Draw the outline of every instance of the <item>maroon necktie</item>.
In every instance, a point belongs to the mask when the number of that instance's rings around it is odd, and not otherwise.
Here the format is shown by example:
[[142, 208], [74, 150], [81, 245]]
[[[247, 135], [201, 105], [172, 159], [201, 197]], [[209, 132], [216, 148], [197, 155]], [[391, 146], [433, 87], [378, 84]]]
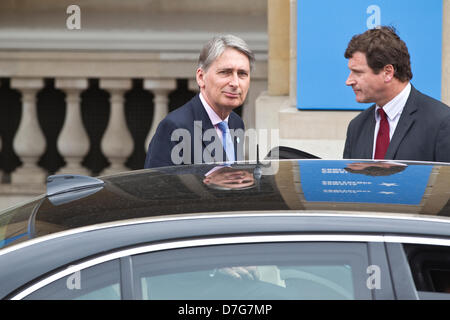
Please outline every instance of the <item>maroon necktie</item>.
[[389, 145], [390, 140], [389, 131], [389, 125], [386, 114], [382, 108], [378, 108], [378, 112], [381, 118], [380, 123], [379, 129], [376, 141], [376, 146], [374, 159], [384, 159], [387, 150]]

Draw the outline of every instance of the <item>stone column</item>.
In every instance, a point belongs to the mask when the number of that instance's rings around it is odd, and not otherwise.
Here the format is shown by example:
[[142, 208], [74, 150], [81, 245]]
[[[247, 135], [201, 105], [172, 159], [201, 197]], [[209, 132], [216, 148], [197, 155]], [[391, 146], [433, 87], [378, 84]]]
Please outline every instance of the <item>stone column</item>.
[[110, 115], [108, 125], [101, 142], [101, 150], [111, 163], [111, 165], [102, 172], [102, 175], [118, 173], [129, 170], [124, 164], [133, 151], [134, 146], [134, 142], [126, 123], [124, 108], [124, 93], [131, 88], [132, 84], [131, 79], [100, 79], [100, 86], [101, 88], [109, 91], [111, 95], [110, 102], [111, 102]]
[[199, 88], [198, 84], [196, 79], [189, 79], [188, 82], [188, 89], [195, 92], [199, 92], [200, 91]]
[[57, 146], [59, 151], [66, 161], [66, 165], [57, 172], [59, 174], [77, 174], [88, 175], [91, 173], [87, 169], [81, 166], [81, 162], [88, 152], [89, 150], [89, 138], [86, 132], [82, 121], [80, 105], [80, 93], [89, 86], [87, 79], [77, 78], [79, 79], [72, 78], [74, 79], [56, 79], [55, 83], [55, 87], [63, 90], [66, 94], [66, 112], [64, 125], [57, 141]]
[[268, 1], [268, 22], [269, 48], [268, 71], [268, 94], [274, 96], [285, 95], [289, 95], [289, 70], [290, 48], [290, 0], [279, 0], [277, 1]]
[[147, 151], [151, 139], [156, 131], [158, 125], [164, 118], [168, 113], [168, 93], [176, 88], [176, 80], [158, 80], [146, 79], [143, 86], [144, 88], [153, 92], [154, 96], [153, 103], [154, 101], [154, 107], [153, 118], [150, 130], [145, 141], [145, 150]]
[[19, 90], [22, 94], [22, 114], [19, 127], [13, 141], [13, 146], [14, 150], [22, 162], [22, 166], [12, 173], [12, 184], [42, 184], [46, 181], [47, 172], [36, 164], [46, 149], [46, 141], [38, 122], [36, 104], [36, 94], [38, 90], [42, 88], [44, 84], [43, 79], [30, 78], [11, 79], [11, 87]]
[[290, 38], [289, 70], [289, 89], [290, 105], [294, 107], [297, 106], [297, 0], [290, 0]]

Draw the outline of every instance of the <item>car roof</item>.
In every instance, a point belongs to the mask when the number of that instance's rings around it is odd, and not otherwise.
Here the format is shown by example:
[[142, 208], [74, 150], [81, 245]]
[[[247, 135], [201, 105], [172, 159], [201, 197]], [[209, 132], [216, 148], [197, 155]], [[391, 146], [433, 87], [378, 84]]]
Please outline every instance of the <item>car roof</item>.
[[[220, 213], [265, 212], [294, 212], [299, 213], [322, 212], [369, 213], [410, 216], [434, 217], [448, 222], [450, 214], [450, 164], [402, 161], [333, 160], [307, 159], [303, 160], [272, 160], [255, 163], [241, 162], [231, 166], [211, 164], [180, 166], [140, 170], [96, 178], [82, 177], [72, 175], [50, 177], [46, 196], [29, 204], [28, 215], [22, 212], [9, 220], [9, 227], [14, 233], [5, 232], [5, 238], [14, 239], [8, 244], [13, 244], [56, 232], [100, 224], [135, 219], [186, 215], [198, 213], [209, 215]], [[246, 185], [240, 189], [233, 189], [229, 183], [225, 188], [218, 179], [213, 183], [205, 180], [205, 175], [212, 170], [218, 178], [222, 174], [234, 174], [245, 171], [253, 182], [251, 186]], [[14, 221], [15, 228], [11, 227]], [[3, 212], [0, 216], [8, 214]]]

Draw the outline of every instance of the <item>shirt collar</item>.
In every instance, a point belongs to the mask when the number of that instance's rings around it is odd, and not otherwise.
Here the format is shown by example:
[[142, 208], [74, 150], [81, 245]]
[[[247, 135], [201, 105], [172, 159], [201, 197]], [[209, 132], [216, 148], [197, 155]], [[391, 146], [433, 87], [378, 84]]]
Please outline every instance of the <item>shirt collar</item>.
[[204, 108], [206, 111], [213, 125], [215, 126], [219, 123], [223, 121], [227, 122], [228, 123], [229, 116], [224, 120], [221, 119], [212, 108], [206, 101], [203, 96], [201, 92], [199, 95], [199, 96]]
[[[402, 112], [410, 93], [411, 89], [411, 85], [408, 81], [408, 83], [402, 91], [390, 101], [383, 106], [383, 109], [390, 120], [393, 120], [398, 115]], [[379, 116], [377, 110], [380, 108], [377, 104], [375, 112], [376, 118], [380, 117]]]

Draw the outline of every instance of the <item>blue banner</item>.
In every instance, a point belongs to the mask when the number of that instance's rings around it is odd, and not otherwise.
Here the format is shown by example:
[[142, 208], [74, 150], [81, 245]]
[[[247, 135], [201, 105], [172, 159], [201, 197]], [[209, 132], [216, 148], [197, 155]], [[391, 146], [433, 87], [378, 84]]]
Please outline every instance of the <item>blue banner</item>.
[[306, 201], [317, 202], [344, 202], [373, 203], [419, 205], [421, 201], [427, 186], [432, 166], [420, 165], [408, 165], [392, 162], [367, 162], [326, 160], [322, 161], [299, 160], [301, 186]]
[[346, 87], [345, 82], [349, 74], [347, 66], [348, 60], [344, 58], [344, 52], [352, 36], [359, 34], [378, 25], [386, 25], [395, 27], [399, 35], [405, 42], [410, 53], [413, 78], [411, 82], [418, 90], [440, 101], [441, 95], [442, 21], [442, 0], [347, 0], [343, 1], [329, 0], [297, 0], [297, 108], [302, 109], [323, 109], [360, 110], [366, 109], [371, 104], [360, 104], [355, 101], [355, 97], [351, 87]]

